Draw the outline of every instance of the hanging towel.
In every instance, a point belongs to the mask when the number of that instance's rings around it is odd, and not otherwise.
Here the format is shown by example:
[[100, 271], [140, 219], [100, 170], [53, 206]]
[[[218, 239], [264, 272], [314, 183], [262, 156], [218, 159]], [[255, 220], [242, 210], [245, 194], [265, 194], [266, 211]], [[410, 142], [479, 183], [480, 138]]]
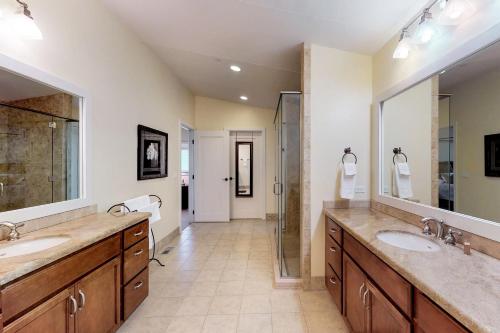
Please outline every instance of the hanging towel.
[[124, 201], [124, 203], [131, 211], [146, 212], [151, 213], [151, 217], [149, 217], [149, 249], [153, 248], [153, 244], [151, 232], [151, 226], [156, 222], [160, 220], [161, 218], [159, 207], [159, 202], [151, 203], [151, 199], [148, 195], [143, 196]]
[[357, 171], [357, 167], [355, 163], [350, 162], [348, 163], [343, 163], [341, 169], [340, 195], [344, 199], [354, 199], [355, 189], [356, 177]]
[[144, 196], [141, 196], [124, 201], [124, 205], [128, 207], [131, 211], [137, 211], [141, 208], [150, 205], [151, 203], [150, 197], [146, 195], [142, 195]]
[[393, 195], [400, 198], [404, 199], [408, 199], [413, 197], [412, 187], [411, 180], [411, 174], [410, 169], [408, 163], [396, 163], [393, 167]]

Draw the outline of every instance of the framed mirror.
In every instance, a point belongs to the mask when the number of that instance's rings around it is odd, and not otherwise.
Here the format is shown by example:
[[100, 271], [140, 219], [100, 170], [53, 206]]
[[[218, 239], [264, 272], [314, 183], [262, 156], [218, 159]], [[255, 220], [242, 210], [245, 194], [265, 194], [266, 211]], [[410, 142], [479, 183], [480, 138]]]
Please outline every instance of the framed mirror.
[[253, 197], [253, 142], [236, 142], [235, 149], [236, 149], [235, 154], [236, 159], [235, 162], [236, 180], [236, 184], [235, 188], [236, 190], [235, 197]]
[[86, 163], [85, 159], [88, 136], [85, 129], [86, 120], [84, 92], [74, 86], [31, 67], [10, 60], [6, 62], [0, 57], [0, 219], [14, 222], [23, 221], [88, 206], [90, 202], [90, 190], [87, 184]]
[[436, 208], [496, 224], [500, 223], [500, 206], [497, 201], [500, 196], [500, 95], [500, 42], [496, 42], [381, 103], [380, 135], [380, 195]]

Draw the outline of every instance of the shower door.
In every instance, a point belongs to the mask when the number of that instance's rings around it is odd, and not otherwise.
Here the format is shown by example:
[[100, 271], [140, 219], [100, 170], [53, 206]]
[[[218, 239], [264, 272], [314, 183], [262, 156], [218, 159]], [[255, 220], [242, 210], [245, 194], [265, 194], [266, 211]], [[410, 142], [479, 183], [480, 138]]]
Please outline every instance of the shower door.
[[276, 205], [278, 220], [276, 231], [277, 258], [281, 277], [300, 278], [300, 97], [300, 93], [292, 92], [281, 93], [275, 119], [276, 151], [276, 165], [274, 191], [276, 198]]

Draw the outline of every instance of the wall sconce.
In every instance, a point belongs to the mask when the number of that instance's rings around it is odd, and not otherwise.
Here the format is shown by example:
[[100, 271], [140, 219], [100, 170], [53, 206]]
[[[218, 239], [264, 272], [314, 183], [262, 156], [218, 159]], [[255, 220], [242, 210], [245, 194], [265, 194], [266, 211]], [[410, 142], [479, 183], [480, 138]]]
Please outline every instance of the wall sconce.
[[34, 21], [33, 17], [30, 10], [28, 8], [28, 4], [20, 0], [16, 0], [19, 5], [17, 9], [14, 13], [9, 15], [5, 18], [7, 25], [7, 27], [20, 37], [26, 39], [39, 40], [43, 40], [43, 36], [40, 30]]

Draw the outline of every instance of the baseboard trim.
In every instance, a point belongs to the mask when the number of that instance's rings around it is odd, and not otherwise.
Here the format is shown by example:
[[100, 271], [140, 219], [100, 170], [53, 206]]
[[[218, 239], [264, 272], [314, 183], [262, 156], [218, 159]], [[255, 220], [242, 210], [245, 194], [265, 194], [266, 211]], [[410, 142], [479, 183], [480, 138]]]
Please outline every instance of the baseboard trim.
[[[158, 256], [165, 247], [173, 240], [178, 236], [180, 235], [180, 229], [181, 228], [177, 227], [175, 229], [166, 236], [160, 240], [155, 243], [156, 251], [156, 256]], [[151, 257], [153, 253], [151, 248], [150, 251], [150, 257]]]

